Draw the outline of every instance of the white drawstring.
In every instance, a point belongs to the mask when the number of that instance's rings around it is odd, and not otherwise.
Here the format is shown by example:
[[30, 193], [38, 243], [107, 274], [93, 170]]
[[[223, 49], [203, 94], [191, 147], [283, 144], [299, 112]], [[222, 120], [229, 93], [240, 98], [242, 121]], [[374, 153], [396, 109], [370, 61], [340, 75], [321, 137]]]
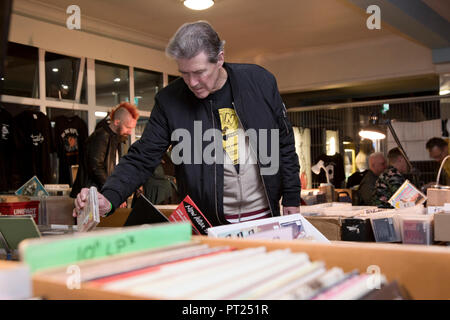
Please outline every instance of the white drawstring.
[[436, 186], [440, 185], [439, 184], [440, 175], [444, 164], [447, 159], [450, 158], [450, 155], [449, 155], [445, 157], [442, 162], [440, 168], [438, 172], [436, 183]]

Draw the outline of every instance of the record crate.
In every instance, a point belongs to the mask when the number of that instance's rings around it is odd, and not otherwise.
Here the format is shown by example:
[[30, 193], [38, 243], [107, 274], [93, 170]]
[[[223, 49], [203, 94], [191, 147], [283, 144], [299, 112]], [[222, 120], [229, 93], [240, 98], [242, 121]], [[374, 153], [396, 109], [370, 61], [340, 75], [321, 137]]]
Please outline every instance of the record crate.
[[31, 215], [37, 225], [40, 221], [39, 211], [40, 201], [23, 201], [19, 202], [0, 202], [0, 215]]
[[[450, 274], [447, 269], [450, 264], [450, 247], [426, 247], [419, 245], [411, 245], [376, 243], [344, 242], [332, 242], [328, 244], [305, 241], [296, 241], [229, 239], [211, 238], [200, 236], [193, 236], [191, 240], [196, 240], [213, 247], [225, 245], [240, 249], [263, 246], [269, 251], [288, 248], [293, 252], [303, 252], [309, 255], [311, 261], [323, 261], [327, 268], [340, 267], [346, 272], [350, 272], [356, 269], [363, 273], [377, 268], [381, 274], [385, 275], [388, 282], [395, 281], [405, 289], [412, 299], [450, 299]], [[33, 285], [34, 295], [49, 299], [110, 299], [114, 300], [131, 299], [142, 299], [142, 297], [124, 293], [116, 293], [100, 289], [87, 283], [81, 283], [81, 289], [69, 289], [65, 281], [58, 282], [41, 275], [34, 274], [33, 279]]]

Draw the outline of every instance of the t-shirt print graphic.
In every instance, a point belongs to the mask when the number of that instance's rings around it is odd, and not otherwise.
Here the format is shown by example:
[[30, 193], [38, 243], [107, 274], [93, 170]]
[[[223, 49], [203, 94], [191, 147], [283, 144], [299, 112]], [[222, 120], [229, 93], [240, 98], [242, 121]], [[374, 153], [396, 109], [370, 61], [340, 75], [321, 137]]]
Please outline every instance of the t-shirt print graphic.
[[32, 140], [32, 144], [35, 146], [38, 146], [44, 142], [44, 138], [42, 134], [40, 133], [35, 134], [37, 135], [31, 134], [30, 136]]
[[238, 119], [235, 110], [232, 108], [222, 108], [218, 110], [220, 118], [222, 132], [223, 138], [223, 147], [226, 152], [230, 158], [234, 166], [239, 163], [238, 133]]
[[66, 154], [68, 156], [74, 155], [78, 154], [78, 130], [74, 128], [67, 128], [62, 132], [61, 136]]
[[1, 133], [0, 131], [1, 136], [1, 140], [8, 140], [10, 131], [9, 128], [9, 124], [1, 124]]

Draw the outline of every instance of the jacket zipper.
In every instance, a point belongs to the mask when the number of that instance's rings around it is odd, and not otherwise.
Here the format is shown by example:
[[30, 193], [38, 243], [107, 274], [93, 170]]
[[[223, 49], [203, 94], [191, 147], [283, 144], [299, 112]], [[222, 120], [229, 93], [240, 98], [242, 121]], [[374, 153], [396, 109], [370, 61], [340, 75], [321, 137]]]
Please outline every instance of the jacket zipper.
[[[259, 170], [259, 174], [264, 188], [264, 190], [269, 207], [272, 217], [274, 216], [273, 209], [271, 206], [271, 205], [267, 192], [266, 186], [263, 178], [261, 174], [261, 170], [259, 162], [259, 160], [256, 153], [253, 149], [252, 145], [249, 141], [249, 145], [252, 152], [254, 153]], [[244, 130], [246, 130], [246, 129], [242, 123], [237, 111], [234, 101], [233, 100], [232, 104], [239, 122]], [[239, 216], [239, 222], [240, 220], [240, 214]]]
[[240, 173], [242, 169], [243, 168], [239, 168], [241, 169], [240, 171], [238, 174], [238, 179], [240, 194], [239, 212], [238, 219], [239, 223], [241, 222], [242, 204], [243, 197], [243, 193], [242, 186], [241, 177]]
[[282, 101], [282, 105], [283, 109], [282, 107], [283, 117], [283, 122], [286, 128], [287, 133], [289, 133], [288, 125], [287, 124], [285, 120], [287, 117], [287, 110], [284, 103]]
[[[217, 158], [216, 158], [217, 156], [215, 152], [214, 174], [214, 178], [215, 182], [214, 186], [215, 194], [215, 206], [216, 216], [219, 222], [221, 222], [221, 220], [218, 215], [217, 202]], [[216, 129], [215, 126], [215, 122], [214, 115], [213, 111], [212, 100], [209, 100], [210, 104], [210, 108], [213, 125], [213, 128]]]

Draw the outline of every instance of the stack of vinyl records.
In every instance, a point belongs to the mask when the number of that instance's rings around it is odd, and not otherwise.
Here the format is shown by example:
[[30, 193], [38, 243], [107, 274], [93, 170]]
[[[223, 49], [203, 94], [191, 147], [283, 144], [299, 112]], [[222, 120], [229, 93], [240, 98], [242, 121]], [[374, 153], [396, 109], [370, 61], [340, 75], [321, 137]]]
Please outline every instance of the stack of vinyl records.
[[[347, 273], [336, 267], [328, 269], [323, 261], [311, 261], [307, 253], [295, 253], [287, 249], [268, 251], [264, 246], [237, 250], [229, 246], [212, 247], [194, 240], [186, 242], [128, 254], [124, 254], [106, 258], [77, 262], [82, 285], [104, 291], [129, 295], [138, 298], [165, 299], [213, 300], [244, 299], [259, 300], [318, 299], [403, 299], [408, 298], [395, 282], [388, 284], [385, 277], [380, 274], [362, 274], [355, 270]], [[38, 271], [36, 275], [55, 282], [66, 283], [68, 275], [66, 266]]]

